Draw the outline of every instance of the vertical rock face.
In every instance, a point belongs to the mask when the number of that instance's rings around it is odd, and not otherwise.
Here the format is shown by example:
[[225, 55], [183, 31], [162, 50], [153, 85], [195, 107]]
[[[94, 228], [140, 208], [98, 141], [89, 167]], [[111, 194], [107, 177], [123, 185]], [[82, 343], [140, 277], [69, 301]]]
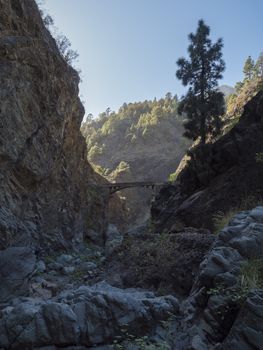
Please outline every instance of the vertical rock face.
[[12, 244], [23, 244], [34, 241], [45, 245], [52, 244], [52, 247], [65, 247], [83, 238], [92, 229], [101, 234], [104, 224], [104, 206], [105, 200], [96, 188], [88, 186], [102, 181], [86, 161], [86, 144], [79, 131], [84, 109], [78, 97], [78, 74], [64, 61], [57, 48], [56, 43], [44, 26], [36, 4], [33, 0], [0, 0], [0, 250]]

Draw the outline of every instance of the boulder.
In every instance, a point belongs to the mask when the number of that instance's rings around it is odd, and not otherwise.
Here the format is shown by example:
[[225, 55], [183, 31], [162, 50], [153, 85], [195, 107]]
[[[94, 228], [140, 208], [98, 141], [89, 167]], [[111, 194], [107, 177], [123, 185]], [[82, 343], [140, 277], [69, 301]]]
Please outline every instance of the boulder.
[[11, 306], [2, 310], [0, 317], [0, 347], [18, 349], [34, 348], [54, 345], [61, 347], [77, 345], [86, 346], [92, 346], [106, 343], [113, 340], [114, 336], [122, 334], [121, 328], [126, 328], [128, 333], [139, 335], [149, 331], [157, 322], [167, 319], [170, 315], [178, 313], [179, 307], [177, 299], [171, 296], [161, 297], [156, 297], [153, 293], [140, 291], [133, 289], [122, 290], [111, 286], [103, 281], [91, 287], [83, 286], [75, 290], [62, 292], [59, 296], [48, 301], [44, 301], [28, 298], [14, 300]]

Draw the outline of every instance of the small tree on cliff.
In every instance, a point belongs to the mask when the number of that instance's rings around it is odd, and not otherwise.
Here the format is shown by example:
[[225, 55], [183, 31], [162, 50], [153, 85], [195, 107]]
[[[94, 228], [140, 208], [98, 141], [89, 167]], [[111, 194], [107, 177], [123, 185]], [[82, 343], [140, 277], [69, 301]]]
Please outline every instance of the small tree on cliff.
[[200, 20], [195, 34], [191, 33], [189, 36], [190, 44], [188, 48], [189, 60], [181, 58], [176, 62], [179, 68], [176, 73], [177, 78], [181, 80], [184, 86], [189, 86], [188, 93], [181, 99], [178, 110], [180, 114], [185, 113], [187, 117], [187, 121], [185, 124], [185, 136], [196, 141], [200, 136], [201, 144], [205, 144], [208, 135], [216, 136], [220, 131], [222, 124], [220, 116], [224, 113], [224, 95], [217, 90], [218, 84], [218, 80], [222, 78], [222, 73], [225, 68], [225, 64], [222, 58], [222, 51], [223, 44], [222, 39], [218, 39], [214, 45], [209, 38], [210, 28], [206, 26], [203, 20]]
[[255, 75], [255, 65], [254, 61], [251, 56], [249, 56], [246, 61], [243, 70], [243, 72], [245, 76], [245, 80], [251, 80]]

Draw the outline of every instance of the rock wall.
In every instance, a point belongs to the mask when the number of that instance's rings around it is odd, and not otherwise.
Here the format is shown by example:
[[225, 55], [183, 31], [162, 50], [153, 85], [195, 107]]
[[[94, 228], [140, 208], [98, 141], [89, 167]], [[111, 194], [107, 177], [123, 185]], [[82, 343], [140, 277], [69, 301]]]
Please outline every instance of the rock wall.
[[105, 215], [104, 210], [106, 200], [96, 188], [88, 185], [88, 183], [95, 184], [103, 180], [95, 174], [86, 160], [86, 143], [79, 131], [84, 109], [78, 97], [78, 89], [79, 77], [75, 70], [67, 64], [59, 52], [54, 40], [43, 24], [37, 5], [33, 0], [0, 0], [0, 194], [0, 249], [15, 244], [27, 244], [35, 242], [44, 246], [52, 245], [52, 247], [65, 248], [83, 239], [91, 229], [101, 235], [104, 228]]
[[263, 184], [262, 180], [263, 164], [256, 161], [256, 154], [262, 152], [263, 148], [262, 142], [263, 138], [263, 92], [259, 92], [246, 106], [238, 124], [228, 133], [212, 144], [208, 144], [203, 151], [199, 149], [191, 150], [192, 156], [183, 167], [174, 185], [163, 188], [152, 207], [152, 218], [157, 230], [172, 229], [178, 230], [185, 226], [199, 227], [213, 229], [213, 216], [219, 212], [226, 212], [234, 208], [238, 211], [247, 202], [248, 206], [252, 207], [262, 202], [263, 194]]

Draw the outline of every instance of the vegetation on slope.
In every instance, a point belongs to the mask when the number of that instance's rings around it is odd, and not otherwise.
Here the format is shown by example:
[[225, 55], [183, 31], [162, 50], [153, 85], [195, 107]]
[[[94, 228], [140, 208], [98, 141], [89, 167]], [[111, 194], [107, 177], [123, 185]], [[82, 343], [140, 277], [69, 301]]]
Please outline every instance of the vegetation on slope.
[[[82, 132], [87, 142], [88, 154], [88, 158], [96, 170], [112, 182], [115, 181], [166, 181], [171, 171], [175, 169], [190, 144], [183, 136], [183, 118], [179, 116], [177, 112], [178, 102], [177, 97], [168, 92], [165, 97], [160, 99], [148, 100], [142, 102], [123, 104], [118, 112], [112, 112], [108, 109], [102, 113], [95, 119], [89, 118], [82, 126]], [[128, 197], [131, 208], [131, 218], [134, 218], [140, 212], [139, 216], [145, 217], [146, 206], [150, 204], [151, 196], [150, 191], [140, 190], [128, 190], [120, 194], [123, 196]]]
[[[182, 118], [178, 117], [177, 112], [177, 97], [168, 93], [165, 97], [159, 100], [147, 101], [135, 103], [123, 104], [117, 113], [107, 109], [106, 112], [100, 114], [97, 119], [87, 121], [82, 127], [82, 134], [86, 137], [88, 148], [88, 158], [94, 164], [109, 168], [109, 171], [105, 173], [107, 175], [111, 171], [115, 169], [121, 161], [127, 161], [130, 159], [135, 159], [135, 154], [144, 156], [148, 153], [152, 153], [154, 151], [148, 146], [152, 145], [155, 149], [163, 149], [164, 153], [168, 151], [167, 144], [172, 143], [173, 146], [178, 146], [185, 149], [188, 146], [186, 140], [181, 137], [182, 131]], [[177, 150], [169, 148], [169, 152], [177, 153]], [[110, 148], [114, 145], [114, 149]]]
[[226, 100], [227, 106], [226, 113], [224, 118], [225, 122], [224, 134], [230, 130], [239, 120], [240, 117], [247, 102], [260, 91], [263, 87], [263, 53], [261, 53], [255, 63], [250, 55], [245, 62], [243, 71], [244, 73], [244, 79], [236, 84], [235, 88], [236, 92], [227, 96]]

